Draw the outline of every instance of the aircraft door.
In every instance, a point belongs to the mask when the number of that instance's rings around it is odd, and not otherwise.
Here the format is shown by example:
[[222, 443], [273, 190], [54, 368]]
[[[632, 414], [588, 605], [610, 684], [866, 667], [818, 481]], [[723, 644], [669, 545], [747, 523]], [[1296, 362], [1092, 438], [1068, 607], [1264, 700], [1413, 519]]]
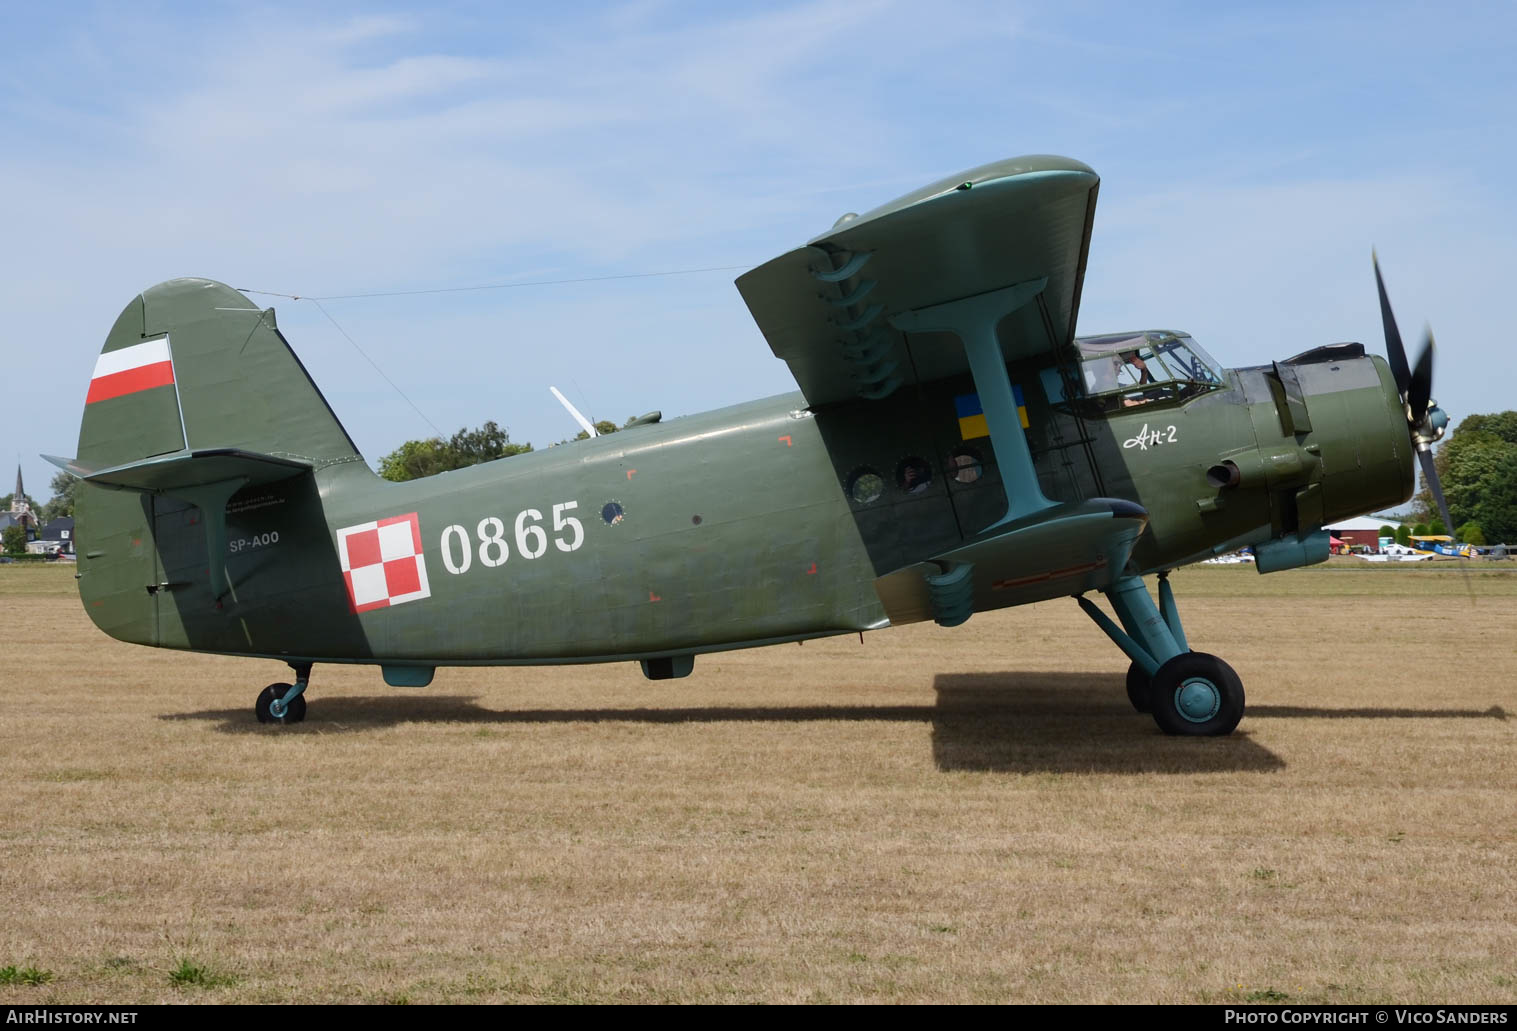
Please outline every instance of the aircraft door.
[[[930, 385], [930, 398], [926, 404], [955, 515], [965, 539], [972, 538], [1007, 514], [1007, 491], [973, 379], [965, 374]], [[1085, 422], [1073, 411], [1060, 412], [1049, 401], [1050, 388], [1058, 397], [1060, 380], [1057, 368], [1036, 368], [1030, 363], [1015, 363], [1008, 371], [1024, 432], [1037, 475], [1037, 490], [1052, 501], [1076, 501], [1102, 494], [1102, 487]]]
[[[199, 508], [181, 500], [159, 495], [151, 497], [156, 583], [152, 591], [155, 607], [156, 644], [172, 646], [185, 638], [181, 608], [187, 604], [191, 594], [208, 595], [208, 575], [206, 569], [203, 520]], [[209, 605], [209, 597], [198, 599]]]

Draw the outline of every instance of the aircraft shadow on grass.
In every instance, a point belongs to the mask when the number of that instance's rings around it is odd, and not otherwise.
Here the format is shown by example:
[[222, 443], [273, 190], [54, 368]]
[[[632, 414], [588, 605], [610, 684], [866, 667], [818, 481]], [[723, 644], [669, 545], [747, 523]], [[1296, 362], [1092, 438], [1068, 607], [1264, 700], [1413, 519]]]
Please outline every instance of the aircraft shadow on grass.
[[1109, 774], [1240, 772], [1268, 772], [1284, 768], [1286, 762], [1253, 740], [1246, 727], [1228, 737], [1195, 738], [1171, 737], [1155, 731], [1147, 717], [1135, 713], [1127, 698], [1123, 675], [1082, 672], [989, 672], [938, 675], [933, 679], [937, 700], [932, 714], [934, 759], [939, 769], [1016, 773], [1035, 772]]
[[1294, 706], [1264, 706], [1250, 706], [1249, 715], [1258, 718], [1319, 718], [1334, 719], [1343, 718], [1366, 719], [1493, 719], [1504, 723], [1511, 717], [1501, 706], [1492, 706], [1484, 710], [1447, 708], [1391, 708], [1377, 707], [1355, 708], [1321, 708]]
[[[620, 723], [665, 724], [736, 722], [812, 723], [829, 721], [930, 723], [933, 759], [939, 769], [997, 772], [1125, 773], [1269, 772], [1283, 768], [1286, 762], [1244, 733], [1227, 738], [1188, 739], [1162, 736], [1128, 704], [1122, 675], [1084, 672], [1002, 673], [938, 674], [934, 679], [935, 705], [826, 705], [494, 710], [480, 706], [475, 695], [325, 697], [306, 723], [279, 728], [257, 724], [242, 707], [163, 715], [164, 720], [213, 721], [223, 733], [289, 734], [360, 733], [379, 727], [413, 723], [520, 724]], [[1479, 718], [1508, 719], [1501, 707], [1486, 709], [1327, 708], [1263, 705], [1250, 708], [1252, 718]]]

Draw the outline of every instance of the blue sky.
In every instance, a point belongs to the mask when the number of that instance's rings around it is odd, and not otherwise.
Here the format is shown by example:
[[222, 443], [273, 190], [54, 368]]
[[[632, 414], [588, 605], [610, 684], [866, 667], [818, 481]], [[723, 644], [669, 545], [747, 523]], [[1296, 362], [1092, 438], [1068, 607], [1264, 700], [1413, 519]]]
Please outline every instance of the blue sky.
[[[108, 327], [136, 291], [176, 275], [203, 275], [243, 288], [310, 295], [413, 290], [759, 264], [825, 229], [844, 211], [863, 211], [938, 177], [1016, 153], [1054, 152], [1088, 162], [1103, 178], [1079, 328], [1082, 333], [1156, 327], [1187, 329], [1227, 365], [1254, 364], [1341, 339], [1383, 348], [1369, 255], [1376, 246], [1408, 341], [1431, 321], [1440, 341], [1435, 395], [1453, 417], [1515, 407], [1506, 306], [1517, 232], [1510, 176], [1517, 141], [1517, 78], [1509, 59], [1517, 13], [1514, 4], [1081, 4], [826, 2], [742, 6], [647, 2], [548, 10], [542, 5], [8, 5], [0, 11], [0, 184], [7, 244], [0, 253], [0, 300], [12, 326], [4, 348], [6, 466], [18, 453], [32, 494], [45, 499], [51, 470], [36, 453], [74, 454], [87, 378]], [[576, 430], [547, 390], [554, 383], [595, 418], [692, 413], [794, 388], [725, 273], [325, 302], [329, 312], [444, 433], [493, 419], [540, 447]], [[253, 295], [277, 307], [281, 327], [370, 461], [431, 428], [310, 303]]]

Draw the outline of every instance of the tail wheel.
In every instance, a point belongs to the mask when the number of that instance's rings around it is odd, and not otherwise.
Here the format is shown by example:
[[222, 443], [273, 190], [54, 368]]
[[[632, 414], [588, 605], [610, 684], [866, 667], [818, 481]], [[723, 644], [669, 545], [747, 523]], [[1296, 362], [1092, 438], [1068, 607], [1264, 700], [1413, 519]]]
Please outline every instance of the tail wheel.
[[1174, 657], [1162, 665], [1153, 678], [1150, 698], [1154, 720], [1165, 733], [1180, 736], [1224, 736], [1232, 732], [1242, 717], [1245, 705], [1245, 694], [1240, 678], [1229, 665], [1216, 656], [1199, 652], [1187, 652]]
[[291, 701], [282, 716], [273, 715], [272, 706], [275, 701], [283, 698], [293, 685], [282, 683], [276, 683], [268, 686], [259, 694], [255, 706], [256, 719], [261, 723], [293, 724], [301, 722], [305, 718], [307, 705], [303, 694], [298, 696]]
[[1151, 694], [1153, 681], [1136, 662], [1130, 664], [1126, 678], [1126, 689], [1128, 698], [1135, 711], [1141, 714], [1149, 714], [1151, 710]]

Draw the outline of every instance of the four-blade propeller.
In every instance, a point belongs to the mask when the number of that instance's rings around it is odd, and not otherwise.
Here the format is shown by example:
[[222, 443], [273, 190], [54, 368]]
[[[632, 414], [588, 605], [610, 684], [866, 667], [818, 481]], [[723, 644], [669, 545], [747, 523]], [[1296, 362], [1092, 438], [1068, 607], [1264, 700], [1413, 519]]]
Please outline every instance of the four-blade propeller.
[[1377, 258], [1372, 255], [1385, 335], [1388, 362], [1403, 402], [1412, 440], [1428, 486], [1436, 502], [1447, 533], [1453, 534], [1453, 525], [1433, 460], [1431, 445], [1443, 436], [1448, 420], [1431, 396], [1433, 361], [1435, 347], [1431, 331], [1426, 332], [1423, 348], [1414, 367], [1409, 367], [1399, 331], [1390, 305]]

